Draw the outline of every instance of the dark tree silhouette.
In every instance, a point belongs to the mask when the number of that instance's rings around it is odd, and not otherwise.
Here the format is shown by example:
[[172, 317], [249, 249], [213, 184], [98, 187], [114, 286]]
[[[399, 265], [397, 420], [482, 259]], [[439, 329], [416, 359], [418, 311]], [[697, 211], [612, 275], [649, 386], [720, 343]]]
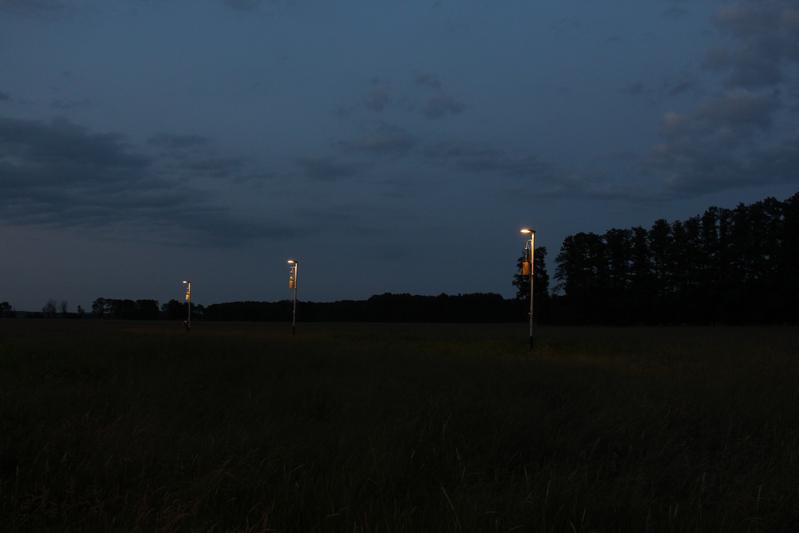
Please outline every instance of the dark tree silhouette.
[[799, 193], [781, 202], [771, 197], [749, 205], [740, 204], [733, 209], [708, 208], [702, 215], [679, 221], [656, 220], [649, 230], [638, 227], [627, 230], [611, 229], [603, 235], [580, 233], [566, 237], [557, 258], [558, 302], [556, 319], [571, 322], [622, 323], [759, 323], [796, 322], [799, 291]]
[[43, 306], [42, 311], [43, 316], [48, 317], [54, 317], [57, 312], [56, 301], [51, 299]]

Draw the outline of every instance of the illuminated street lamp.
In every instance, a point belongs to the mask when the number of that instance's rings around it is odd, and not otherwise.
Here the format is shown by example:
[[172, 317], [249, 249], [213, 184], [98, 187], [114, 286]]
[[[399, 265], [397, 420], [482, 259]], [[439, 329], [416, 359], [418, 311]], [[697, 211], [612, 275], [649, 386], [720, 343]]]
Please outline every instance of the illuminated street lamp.
[[530, 287], [530, 299], [529, 322], [529, 349], [533, 350], [533, 322], [534, 300], [533, 296], [534, 282], [534, 261], [535, 239], [535, 230], [525, 227], [519, 231], [524, 235], [529, 235], [529, 239], [525, 244], [525, 250], [528, 254], [522, 264], [522, 276], [529, 275]]
[[289, 259], [287, 262], [289, 265], [290, 270], [289, 275], [289, 288], [292, 292], [293, 297], [292, 318], [292, 335], [296, 335], [296, 310], [297, 304], [298, 282], [298, 272], [299, 262], [294, 259]]
[[192, 282], [189, 280], [183, 280], [182, 283], [185, 287], [185, 299], [187, 306], [187, 320], [183, 322], [188, 332], [191, 327], [191, 292]]

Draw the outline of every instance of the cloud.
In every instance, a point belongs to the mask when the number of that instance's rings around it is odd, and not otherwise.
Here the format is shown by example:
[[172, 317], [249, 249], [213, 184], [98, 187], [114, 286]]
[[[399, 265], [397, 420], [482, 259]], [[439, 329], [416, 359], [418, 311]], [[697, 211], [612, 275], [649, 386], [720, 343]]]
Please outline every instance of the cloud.
[[0, 102], [5, 101], [9, 101], [11, 100], [11, 96], [8, 94], [2, 91], [0, 91]]
[[377, 127], [370, 132], [359, 138], [351, 141], [343, 141], [338, 143], [338, 146], [348, 151], [355, 152], [377, 156], [403, 156], [408, 154], [416, 145], [416, 139], [408, 132], [402, 128], [384, 123], [380, 123]]
[[640, 81], [635, 81], [628, 84], [621, 89], [621, 93], [631, 96], [641, 96], [646, 94], [650, 91], [646, 87], [644, 83]]
[[438, 94], [429, 98], [422, 109], [423, 115], [429, 119], [438, 119], [462, 113], [465, 109], [465, 105], [456, 99], [444, 94]]
[[686, 17], [690, 12], [686, 9], [682, 7], [676, 6], [670, 6], [663, 11], [662, 14], [665, 17], [675, 19], [681, 19]]
[[429, 146], [424, 150], [424, 154], [429, 160], [450, 165], [460, 171], [465, 172], [517, 178], [537, 178], [549, 180], [555, 177], [556, 173], [553, 168], [536, 157], [531, 155], [514, 156], [501, 149], [473, 143], [445, 142]]
[[431, 73], [427, 73], [423, 72], [416, 75], [414, 79], [415, 84], [426, 89], [431, 89], [434, 93], [426, 99], [420, 110], [421, 114], [426, 118], [432, 120], [444, 118], [448, 116], [457, 115], [463, 112], [467, 108], [462, 102], [446, 93], [442, 82], [439, 77]]
[[430, 73], [418, 73], [414, 80], [416, 84], [420, 86], [438, 90], [438, 89], [442, 89], [442, 83], [439, 78], [435, 75]]
[[668, 145], [662, 145], [651, 155], [644, 170], [648, 170], [661, 179], [661, 189], [658, 194], [669, 196], [683, 196], [712, 193], [744, 187], [763, 186], [796, 182], [799, 165], [799, 137], [775, 145], [734, 154], [728, 152], [708, 150], [704, 147], [691, 148], [687, 146], [679, 147]]
[[364, 104], [367, 109], [374, 112], [381, 112], [390, 104], [391, 99], [388, 86], [379, 80], [374, 80], [371, 88], [369, 92], [366, 96]]
[[669, 112], [664, 115], [661, 132], [668, 143], [676, 146], [705, 147], [718, 149], [723, 147], [728, 149], [745, 141], [751, 141], [754, 134], [766, 131], [771, 127], [774, 115], [781, 105], [778, 99], [771, 94], [755, 93], [745, 89], [739, 89], [730, 91], [702, 103], [695, 112], [688, 114]]
[[685, 93], [697, 90], [698, 86], [696, 80], [683, 78], [678, 80], [664, 82], [664, 88], [669, 96], [678, 96]]
[[246, 164], [245, 159], [237, 157], [212, 156], [186, 160], [180, 164], [187, 175], [193, 177], [230, 178], [240, 178]]
[[[652, 195], [679, 196], [703, 194], [743, 187], [760, 186], [797, 181], [799, 164], [797, 140], [789, 136], [795, 133], [783, 127], [796, 110], [792, 105], [799, 95], [791, 94], [788, 83], [799, 60], [799, 4], [794, 0], [738, 0], [719, 7], [713, 22], [726, 38], [726, 43], [707, 52], [703, 65], [706, 70], [719, 73], [724, 88], [701, 102], [690, 112], [671, 112], [664, 115], [661, 128], [662, 141], [643, 157], [638, 170], [657, 190]], [[674, 95], [693, 90], [695, 85], [690, 79], [666, 88], [669, 94]]]
[[243, 181], [250, 178], [244, 176], [243, 173], [247, 166], [247, 161], [242, 157], [222, 155], [218, 154], [210, 138], [195, 134], [178, 134], [161, 132], [150, 137], [147, 141], [148, 146], [155, 148], [162, 159], [159, 161], [162, 167], [168, 169], [171, 174], [193, 179], [198, 177], [217, 178], [228, 178], [237, 181]]
[[51, 102], [51, 108], [61, 111], [66, 111], [86, 108], [91, 106], [92, 104], [91, 100], [87, 98], [83, 99], [76, 100], [64, 99], [56, 99]]
[[162, 133], [164, 132], [151, 136], [147, 141], [148, 144], [165, 151], [179, 151], [203, 148], [207, 147], [210, 143], [210, 139], [206, 137], [194, 134], [184, 134]]
[[783, 182], [796, 174], [784, 163], [777, 165], [775, 161], [797, 162], [794, 145], [790, 143], [773, 143], [771, 136], [774, 117], [782, 107], [778, 97], [770, 93], [754, 92], [747, 89], [735, 89], [706, 101], [690, 114], [668, 113], [664, 116], [661, 131], [664, 141], [655, 147], [645, 159], [641, 169], [642, 173], [659, 179], [664, 194], [702, 194], [746, 186]]
[[796, 35], [799, 30], [799, 5], [793, 0], [743, 0], [720, 8], [715, 17], [715, 25], [731, 40], [728, 46], [711, 50], [705, 60], [705, 68], [726, 74], [728, 85], [741, 87], [754, 88], [769, 86], [782, 82], [787, 68], [799, 62], [799, 40]]
[[142, 229], [155, 240], [178, 240], [200, 244], [238, 244], [250, 238], [281, 234], [277, 227], [266, 223], [256, 223], [233, 216], [229, 209], [218, 204], [213, 192], [200, 190], [160, 172], [161, 164], [156, 158], [138, 153], [128, 145], [124, 136], [113, 133], [94, 133], [69, 121], [61, 119], [47, 122], [0, 117], [0, 221], [8, 224], [90, 228], [98, 231], [122, 228]]
[[348, 163], [343, 163], [332, 157], [303, 157], [297, 159], [296, 163], [301, 169], [307, 178], [318, 181], [334, 181], [354, 177], [360, 172], [361, 168], [359, 165]]

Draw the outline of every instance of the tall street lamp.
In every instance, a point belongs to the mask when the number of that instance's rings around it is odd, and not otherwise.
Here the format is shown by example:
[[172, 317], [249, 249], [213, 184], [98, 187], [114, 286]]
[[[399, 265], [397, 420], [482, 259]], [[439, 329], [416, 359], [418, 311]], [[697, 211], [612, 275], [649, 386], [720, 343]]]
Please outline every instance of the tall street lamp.
[[533, 294], [534, 286], [534, 262], [535, 240], [536, 231], [532, 229], [525, 227], [519, 231], [524, 235], [529, 235], [529, 239], [525, 244], [525, 249], [527, 252], [527, 258], [522, 265], [522, 276], [529, 274], [530, 288], [529, 333], [529, 349], [532, 350], [534, 342], [533, 340], [534, 300]]
[[297, 302], [298, 280], [298, 273], [299, 261], [290, 258], [287, 262], [288, 262], [290, 270], [289, 275], [289, 288], [292, 292], [293, 296], [292, 317], [292, 335], [296, 335], [296, 312]]
[[189, 280], [183, 280], [182, 282], [185, 287], [185, 299], [187, 307], [187, 319], [184, 323], [187, 331], [189, 331], [191, 327], [191, 292], [192, 282]]

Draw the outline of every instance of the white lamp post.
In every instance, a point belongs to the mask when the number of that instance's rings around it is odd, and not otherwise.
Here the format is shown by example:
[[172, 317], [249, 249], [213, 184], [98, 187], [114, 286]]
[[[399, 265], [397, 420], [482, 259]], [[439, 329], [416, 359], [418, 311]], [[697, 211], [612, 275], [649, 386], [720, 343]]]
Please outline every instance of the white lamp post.
[[529, 270], [530, 292], [529, 328], [529, 349], [532, 350], [534, 342], [533, 332], [534, 308], [534, 299], [533, 295], [534, 285], [534, 262], [535, 240], [535, 230], [525, 227], [520, 230], [521, 234], [530, 236], [529, 240], [525, 244], [525, 250], [528, 250]]
[[298, 288], [298, 273], [299, 261], [290, 258], [287, 262], [288, 262], [290, 270], [289, 275], [289, 288], [292, 292], [293, 296], [292, 317], [292, 335], [296, 335], [296, 312]]
[[191, 327], [191, 293], [192, 281], [188, 280], [181, 281], [185, 287], [185, 299], [187, 306], [187, 319], [184, 323], [187, 331], [189, 331]]

